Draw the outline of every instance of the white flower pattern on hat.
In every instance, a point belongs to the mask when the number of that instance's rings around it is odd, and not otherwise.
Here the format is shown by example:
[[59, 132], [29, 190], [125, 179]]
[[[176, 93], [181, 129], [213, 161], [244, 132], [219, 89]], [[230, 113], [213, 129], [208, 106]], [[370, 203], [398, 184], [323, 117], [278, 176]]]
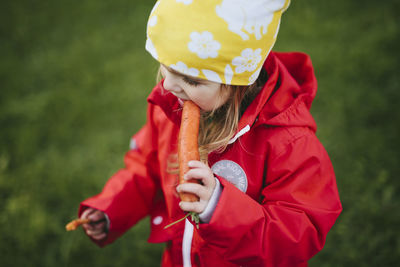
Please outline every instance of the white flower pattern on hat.
[[154, 27], [157, 23], [157, 16], [153, 16], [149, 19], [148, 24], [149, 27]]
[[224, 74], [225, 78], [225, 84], [230, 84], [232, 80], [234, 72], [233, 72], [232, 68], [228, 63], [225, 68]]
[[176, 0], [176, 2], [180, 2], [186, 5], [188, 5], [192, 3], [194, 1], [192, 0]]
[[207, 80], [219, 83], [222, 83], [222, 81], [219, 75], [215, 72], [211, 70], [203, 69], [202, 70], [202, 71], [204, 74]]
[[267, 34], [268, 27], [273, 18], [273, 11], [283, 8], [287, 0], [262, 0], [251, 2], [253, 1], [235, 0], [223, 0], [221, 4], [216, 7], [216, 12], [218, 16], [225, 20], [228, 24], [228, 29], [232, 32], [239, 35], [244, 40], [249, 40], [249, 34], [254, 34], [257, 40], [260, 40], [263, 35]]
[[205, 31], [201, 33], [196, 32], [192, 32], [190, 35], [191, 40], [188, 44], [188, 47], [191, 52], [196, 53], [199, 57], [203, 59], [212, 58], [216, 58], [218, 55], [218, 51], [221, 47], [220, 43], [217, 41], [213, 39], [213, 34], [207, 31]]
[[155, 48], [153, 43], [150, 38], [147, 38], [145, 46], [146, 50], [157, 60], [158, 60], [158, 54]]
[[154, 15], [155, 10], [156, 10], [160, 3], [161, 2], [157, 2], [152, 9], [150, 13], [150, 18], [149, 18], [147, 26], [150, 27], [154, 27], [157, 23], [157, 19], [158, 21], [157, 15]]
[[237, 57], [235, 57], [232, 61], [232, 65], [236, 66], [235, 71], [237, 73], [242, 73], [246, 71], [250, 72], [255, 70], [262, 59], [261, 52], [261, 48], [259, 48], [253, 51], [251, 48], [246, 48], [241, 52], [241, 56]]
[[183, 74], [188, 75], [195, 77], [197, 77], [199, 74], [199, 70], [195, 68], [189, 68], [184, 62], [180, 61], [175, 64], [170, 65], [169, 67]]
[[254, 83], [257, 79], [261, 70], [261, 68], [260, 68], [254, 72], [249, 78], [249, 85]]

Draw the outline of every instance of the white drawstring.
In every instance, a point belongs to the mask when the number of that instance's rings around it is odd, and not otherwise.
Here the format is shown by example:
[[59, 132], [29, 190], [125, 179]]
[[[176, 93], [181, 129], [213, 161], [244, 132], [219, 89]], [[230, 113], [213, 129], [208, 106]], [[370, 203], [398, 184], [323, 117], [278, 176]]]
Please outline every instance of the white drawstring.
[[228, 143], [229, 144], [231, 144], [235, 142], [238, 138], [246, 133], [250, 130], [250, 126], [248, 125], [247, 125], [239, 131]]
[[191, 267], [191, 248], [193, 235], [194, 227], [189, 221], [188, 219], [185, 219], [185, 226], [182, 244], [182, 248], [183, 264], [184, 267]]

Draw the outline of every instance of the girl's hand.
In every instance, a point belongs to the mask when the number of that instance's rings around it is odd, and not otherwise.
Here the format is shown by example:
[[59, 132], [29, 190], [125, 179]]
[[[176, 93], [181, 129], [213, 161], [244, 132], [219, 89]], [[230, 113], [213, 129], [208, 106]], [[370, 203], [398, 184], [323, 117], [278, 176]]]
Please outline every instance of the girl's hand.
[[199, 197], [199, 201], [193, 202], [186, 202], [182, 201], [179, 203], [180, 207], [183, 211], [190, 212], [201, 213], [205, 210], [212, 195], [216, 185], [215, 178], [211, 169], [205, 164], [199, 161], [191, 161], [187, 164], [191, 169], [185, 174], [184, 179], [187, 180], [196, 179], [200, 180], [203, 184], [191, 183], [186, 183], [178, 185], [177, 188], [178, 193], [181, 192], [193, 193]]
[[96, 209], [91, 208], [87, 208], [81, 215], [80, 219], [85, 219], [87, 218], [91, 220], [91, 223], [87, 223], [82, 225], [87, 235], [95, 240], [100, 240], [104, 239], [107, 235], [107, 225], [106, 218], [104, 212], [101, 211]]

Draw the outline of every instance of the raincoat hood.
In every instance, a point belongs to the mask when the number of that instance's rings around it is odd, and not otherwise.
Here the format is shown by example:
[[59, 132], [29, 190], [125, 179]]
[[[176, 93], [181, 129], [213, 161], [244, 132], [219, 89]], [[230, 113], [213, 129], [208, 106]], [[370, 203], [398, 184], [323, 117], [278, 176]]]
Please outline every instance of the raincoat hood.
[[316, 131], [316, 124], [309, 111], [313, 100], [316, 94], [317, 84], [311, 61], [308, 55], [301, 53], [279, 53], [275, 52], [270, 54], [264, 66], [269, 76], [269, 78], [263, 89], [258, 95], [246, 111], [242, 119], [239, 123], [239, 130], [246, 125], [263, 124], [270, 126], [306, 126]]

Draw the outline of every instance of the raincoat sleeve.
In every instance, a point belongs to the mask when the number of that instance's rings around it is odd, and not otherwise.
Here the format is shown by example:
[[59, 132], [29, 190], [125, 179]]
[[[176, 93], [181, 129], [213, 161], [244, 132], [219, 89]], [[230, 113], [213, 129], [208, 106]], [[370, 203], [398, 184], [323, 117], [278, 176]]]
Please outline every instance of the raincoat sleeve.
[[98, 241], [92, 240], [100, 246], [103, 246], [112, 242], [120, 236], [141, 219], [150, 213], [154, 196], [157, 189], [158, 165], [156, 143], [157, 130], [152, 119], [153, 110], [149, 107], [148, 114], [148, 120], [144, 127], [135, 135], [131, 138], [131, 149], [125, 154], [125, 168], [121, 169], [110, 178], [104, 187], [101, 193], [86, 200], [81, 203], [79, 211], [79, 215], [88, 207], [94, 208], [102, 211], [106, 213], [110, 221], [108, 234], [105, 240]]
[[220, 255], [233, 263], [244, 266], [296, 266], [300, 263], [304, 263], [323, 247], [326, 236], [342, 209], [339, 198], [334, 174], [331, 163], [325, 150], [314, 135], [310, 135], [299, 138], [288, 144], [284, 150], [272, 152], [266, 162], [265, 186], [262, 191], [262, 201], [257, 201], [242, 192], [222, 178], [220, 180], [223, 188], [219, 201], [209, 224], [201, 224], [199, 231], [200, 236]]

